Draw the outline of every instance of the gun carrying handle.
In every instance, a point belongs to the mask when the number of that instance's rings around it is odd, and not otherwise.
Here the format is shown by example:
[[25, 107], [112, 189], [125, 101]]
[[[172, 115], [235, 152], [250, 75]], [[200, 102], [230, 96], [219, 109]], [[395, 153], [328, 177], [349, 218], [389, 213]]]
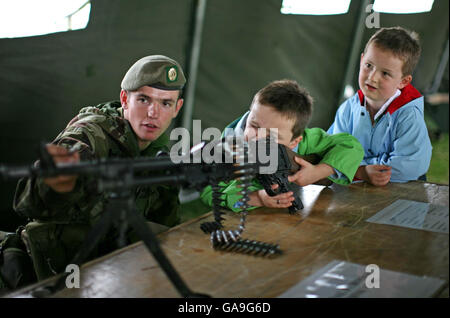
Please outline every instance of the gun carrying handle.
[[286, 153], [291, 165], [290, 173], [292, 174], [296, 172], [301, 168], [299, 164], [295, 161], [294, 157], [299, 157], [313, 164], [318, 164], [320, 161], [320, 156], [316, 154], [302, 155], [300, 155], [293, 151], [287, 147], [285, 147]]

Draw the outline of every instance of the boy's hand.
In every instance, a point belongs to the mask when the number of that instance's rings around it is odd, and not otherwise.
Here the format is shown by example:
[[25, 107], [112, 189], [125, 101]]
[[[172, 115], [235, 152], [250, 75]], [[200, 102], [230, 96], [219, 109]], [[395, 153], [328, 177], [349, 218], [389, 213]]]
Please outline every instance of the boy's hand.
[[387, 184], [390, 180], [391, 175], [392, 171], [390, 166], [382, 165], [368, 165], [364, 166], [361, 166], [358, 168], [356, 176], [361, 179], [370, 183], [376, 186], [383, 186]]
[[333, 168], [327, 164], [321, 163], [314, 165], [298, 156], [295, 156], [294, 159], [302, 168], [294, 174], [288, 177], [288, 182], [293, 182], [300, 186], [305, 186], [311, 184], [327, 177], [333, 174], [334, 172]]
[[[262, 190], [255, 191], [249, 194], [250, 199], [247, 203], [253, 206], [264, 206], [272, 208], [287, 208], [293, 204], [291, 202], [295, 200], [294, 196], [292, 191], [274, 196], [269, 196], [263, 188]], [[274, 184], [276, 185], [272, 185], [272, 189], [277, 189], [279, 184]]]
[[[55, 192], [64, 193], [71, 192], [74, 188], [76, 184], [77, 176], [58, 176], [44, 179], [44, 183], [54, 190]], [[78, 152], [71, 153], [70, 151], [63, 147], [51, 144], [46, 145], [48, 152], [52, 157], [56, 165], [59, 163], [74, 163], [79, 162], [80, 158]]]

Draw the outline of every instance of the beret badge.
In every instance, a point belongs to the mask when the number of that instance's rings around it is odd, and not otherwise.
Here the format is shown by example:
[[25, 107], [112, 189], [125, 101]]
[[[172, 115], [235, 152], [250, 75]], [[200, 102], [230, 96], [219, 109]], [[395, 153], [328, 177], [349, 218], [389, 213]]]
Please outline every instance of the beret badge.
[[178, 77], [178, 73], [176, 67], [172, 66], [167, 69], [167, 78], [169, 82], [174, 82], [176, 81]]

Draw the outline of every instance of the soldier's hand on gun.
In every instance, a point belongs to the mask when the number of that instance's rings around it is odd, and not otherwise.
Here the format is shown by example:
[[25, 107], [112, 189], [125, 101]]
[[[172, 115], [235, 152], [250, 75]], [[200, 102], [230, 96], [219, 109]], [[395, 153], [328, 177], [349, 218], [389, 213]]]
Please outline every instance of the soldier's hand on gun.
[[[286, 193], [282, 193], [275, 196], [269, 196], [267, 192], [263, 189], [253, 192], [249, 195], [250, 199], [249, 204], [255, 206], [264, 206], [272, 208], [287, 208], [293, 204], [291, 202], [295, 200], [292, 190]], [[272, 189], [275, 190], [279, 187], [278, 184], [272, 185]]]
[[306, 186], [331, 175], [335, 172], [332, 167], [326, 164], [322, 163], [315, 165], [297, 156], [293, 158], [301, 167], [299, 171], [292, 175], [288, 176], [288, 181], [293, 182], [300, 186]]
[[[78, 152], [73, 152], [61, 146], [50, 144], [46, 145], [48, 152], [51, 156], [56, 165], [59, 163], [75, 163], [80, 161], [80, 157]], [[63, 193], [71, 192], [74, 188], [76, 184], [77, 177], [76, 175], [64, 176], [60, 175], [62, 176], [58, 176], [44, 179], [44, 183], [46, 184], [56, 192]]]

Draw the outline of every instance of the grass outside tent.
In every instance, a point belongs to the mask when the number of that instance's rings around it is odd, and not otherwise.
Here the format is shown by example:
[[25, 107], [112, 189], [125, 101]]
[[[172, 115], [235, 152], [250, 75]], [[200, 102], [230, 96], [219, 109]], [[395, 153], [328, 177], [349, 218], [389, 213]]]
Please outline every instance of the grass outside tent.
[[437, 138], [432, 141], [433, 150], [431, 162], [430, 167], [427, 173], [427, 181], [430, 182], [442, 184], [449, 184], [449, 135], [447, 132], [446, 134], [442, 134]]

